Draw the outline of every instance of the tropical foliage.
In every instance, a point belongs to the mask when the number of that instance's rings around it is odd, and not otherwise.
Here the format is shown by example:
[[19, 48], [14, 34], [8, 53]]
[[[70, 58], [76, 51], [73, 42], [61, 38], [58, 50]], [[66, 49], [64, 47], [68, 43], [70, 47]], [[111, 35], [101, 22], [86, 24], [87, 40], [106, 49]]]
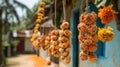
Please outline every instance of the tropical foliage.
[[[1, 26], [0, 31], [0, 65], [2, 65], [3, 61], [2, 63], [3, 57], [3, 52], [2, 48], [3, 48], [2, 44], [6, 44], [4, 45], [8, 44], [7, 39], [6, 41], [8, 33], [10, 30], [11, 25], [15, 26], [13, 25], [15, 25], [14, 22], [17, 22], [19, 24], [20, 23], [20, 19], [16, 9], [17, 7], [21, 7], [20, 8], [28, 11], [29, 10], [30, 11], [28, 7], [25, 5], [16, 0], [0, 0], [0, 28]], [[2, 39], [2, 34], [4, 34], [3, 38], [6, 37], [4, 38], [6, 39]]]

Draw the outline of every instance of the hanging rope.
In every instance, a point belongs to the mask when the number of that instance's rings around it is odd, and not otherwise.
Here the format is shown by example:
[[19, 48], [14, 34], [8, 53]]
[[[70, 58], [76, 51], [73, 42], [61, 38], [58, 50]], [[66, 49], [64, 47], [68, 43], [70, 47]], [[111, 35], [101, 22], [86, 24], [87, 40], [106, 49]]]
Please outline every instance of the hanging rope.
[[43, 26], [43, 35], [45, 35], [45, 26]]
[[55, 30], [57, 27], [57, 21], [56, 23], [57, 19], [57, 4], [56, 6], [57, 0], [55, 0], [55, 6], [54, 4], [55, 9], [54, 7], [55, 17], [54, 21], [55, 23]]
[[80, 15], [82, 13], [83, 7], [84, 0], [82, 0], [80, 6]]
[[86, 0], [86, 13], [90, 12], [89, 11], [89, 9], [88, 0]]
[[41, 35], [44, 35], [42, 27], [41, 28]]
[[62, 0], [63, 4], [63, 9], [64, 21], [66, 21], [66, 0]]

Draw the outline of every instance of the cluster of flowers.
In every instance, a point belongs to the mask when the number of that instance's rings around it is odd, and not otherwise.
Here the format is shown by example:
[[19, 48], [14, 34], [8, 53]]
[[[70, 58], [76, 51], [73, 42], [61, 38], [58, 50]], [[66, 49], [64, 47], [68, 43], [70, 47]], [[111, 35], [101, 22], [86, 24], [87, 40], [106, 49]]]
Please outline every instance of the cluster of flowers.
[[41, 36], [37, 38], [37, 39], [32, 42], [32, 44], [34, 47], [40, 49], [38, 48], [43, 48], [45, 51], [44, 43], [45, 45], [45, 37], [46, 36], [42, 35]]
[[81, 60], [85, 61], [89, 59], [89, 61], [94, 62], [98, 61], [97, 60], [97, 56], [93, 53], [97, 50], [97, 46], [98, 47], [96, 43], [97, 43], [98, 40], [96, 32], [97, 32], [97, 28], [96, 23], [97, 16], [95, 12], [90, 12], [92, 13], [86, 13], [81, 15], [80, 18], [80, 22], [82, 22], [78, 25], [78, 29], [80, 33], [79, 34], [78, 38], [81, 44], [80, 43], [80, 47], [82, 51], [80, 54], [80, 56]]
[[63, 61], [64, 59], [67, 64], [71, 62], [71, 58], [70, 53], [71, 46], [70, 43], [71, 45], [70, 37], [72, 34], [72, 33], [69, 29], [68, 31], [69, 25], [69, 23], [67, 22], [63, 22], [61, 26], [59, 27], [63, 30], [52, 30], [48, 35], [48, 36], [41, 35], [41, 36], [37, 38], [37, 36], [36, 36], [38, 32], [40, 25], [42, 21], [42, 19], [44, 16], [43, 14], [45, 10], [44, 9], [45, 4], [44, 2], [40, 2], [40, 7], [38, 11], [36, 22], [36, 24], [34, 28], [34, 33], [31, 39], [33, 46], [39, 49], [40, 48], [42, 48], [44, 50], [48, 50], [48, 54], [57, 58], [61, 58]]
[[114, 37], [114, 32], [111, 31], [113, 30], [112, 27], [107, 27], [109, 28], [99, 28], [98, 35], [98, 39], [102, 41], [103, 42], [105, 42], [112, 41]]
[[112, 22], [115, 18], [115, 14], [116, 14], [118, 13], [113, 10], [112, 9], [113, 5], [108, 5], [110, 6], [105, 6], [101, 9], [99, 10], [98, 17], [100, 17], [101, 20], [103, 24], [108, 24]]
[[[108, 5], [110, 6], [105, 6], [101, 9], [99, 10], [98, 17], [100, 17], [101, 20], [103, 24], [108, 24], [112, 22], [115, 18], [115, 14], [116, 14], [118, 13], [113, 10], [112, 9], [113, 5]], [[113, 30], [112, 27], [107, 27], [109, 28], [99, 28], [98, 33], [98, 39], [103, 42], [105, 42], [112, 41], [114, 37], [114, 32], [111, 31]]]
[[69, 23], [67, 22], [63, 22], [60, 27], [62, 29], [60, 30], [59, 31], [59, 37], [58, 42], [59, 40], [59, 48], [60, 46], [59, 51], [61, 55], [61, 57], [60, 55], [61, 60], [65, 60], [65, 61], [67, 64], [71, 62], [70, 50], [71, 48], [71, 42], [70, 38], [72, 34], [72, 32], [68, 29], [69, 27]]
[[51, 55], [57, 58], [59, 58], [60, 54], [58, 49], [59, 49], [58, 43], [59, 45], [58, 39], [59, 31], [57, 30], [53, 30], [54, 31], [51, 31], [50, 35], [51, 33], [51, 35], [50, 48], [49, 46], [48, 51], [49, 55]]

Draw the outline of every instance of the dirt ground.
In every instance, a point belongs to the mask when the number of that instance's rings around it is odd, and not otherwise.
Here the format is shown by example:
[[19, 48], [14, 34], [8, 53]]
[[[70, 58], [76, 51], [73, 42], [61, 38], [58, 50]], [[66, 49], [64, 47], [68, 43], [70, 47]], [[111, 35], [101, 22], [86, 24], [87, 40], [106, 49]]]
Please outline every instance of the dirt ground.
[[33, 55], [18, 55], [20, 56], [12, 57], [7, 58], [7, 66], [5, 67], [34, 67], [34, 65], [32, 61], [29, 61], [29, 59], [27, 59]]
[[52, 65], [47, 65], [47, 61], [46, 61], [42, 58], [35, 55], [19, 55], [15, 57], [11, 57], [7, 58], [7, 65], [4, 67], [71, 67], [71, 65], [65, 65], [64, 63], [60, 63], [59, 65], [52, 63], [50, 64]]

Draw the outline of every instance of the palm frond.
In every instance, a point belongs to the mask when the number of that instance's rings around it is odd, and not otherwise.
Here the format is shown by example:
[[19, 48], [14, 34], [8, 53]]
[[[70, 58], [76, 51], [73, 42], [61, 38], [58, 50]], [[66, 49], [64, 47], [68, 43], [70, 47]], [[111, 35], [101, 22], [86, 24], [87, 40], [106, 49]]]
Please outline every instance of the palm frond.
[[25, 11], [27, 11], [26, 14], [28, 18], [32, 19], [35, 12], [37, 12], [39, 4], [35, 4], [32, 8], [32, 11], [31, 12], [27, 10]]
[[20, 21], [17, 11], [16, 11], [14, 6], [11, 5], [11, 11], [13, 15], [14, 15], [18, 22], [20, 22]]
[[9, 5], [8, 9], [9, 8], [10, 15], [11, 13], [17, 20], [19, 24], [20, 21], [19, 16], [15, 8], [12, 4], [7, 4]]
[[12, 6], [14, 5], [10, 3], [9, 0], [5, 0], [6, 5], [6, 9], [4, 10], [8, 9], [10, 14], [11, 14], [15, 17], [18, 22], [20, 22], [20, 21], [17, 11], [16, 11], [14, 6]]
[[14, 4], [18, 5], [18, 6], [27, 10], [31, 11], [27, 6], [16, 0], [14, 0]]

